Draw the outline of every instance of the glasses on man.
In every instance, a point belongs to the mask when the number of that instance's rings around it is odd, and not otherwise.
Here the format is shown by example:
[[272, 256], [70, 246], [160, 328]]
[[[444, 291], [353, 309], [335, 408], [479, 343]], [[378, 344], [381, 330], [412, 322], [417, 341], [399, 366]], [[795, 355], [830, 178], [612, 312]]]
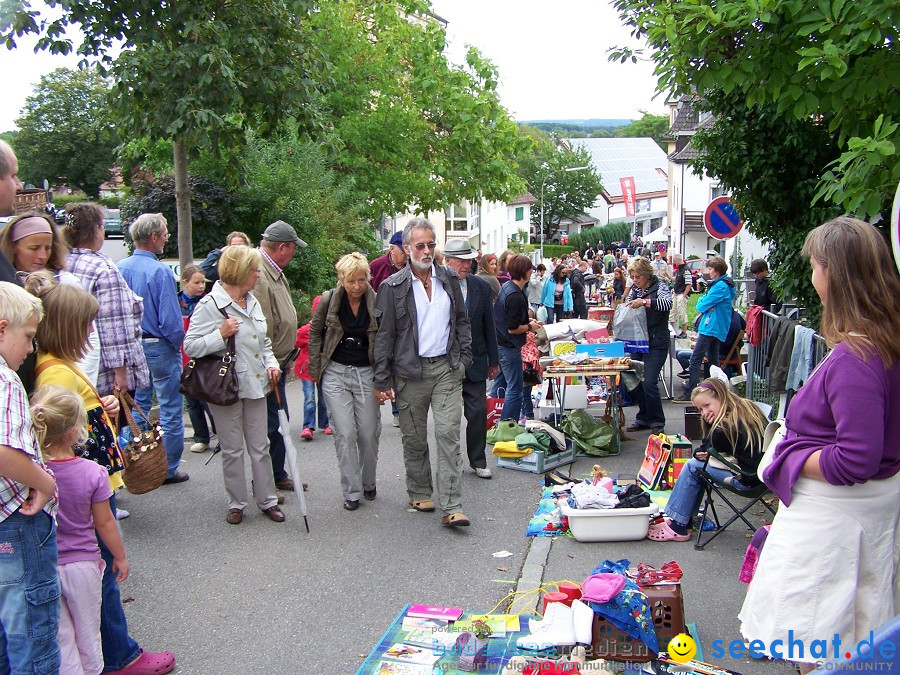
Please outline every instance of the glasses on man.
[[421, 252], [427, 248], [430, 251], [434, 251], [436, 247], [436, 242], [432, 242], [426, 243], [418, 243], [413, 246], [416, 250]]

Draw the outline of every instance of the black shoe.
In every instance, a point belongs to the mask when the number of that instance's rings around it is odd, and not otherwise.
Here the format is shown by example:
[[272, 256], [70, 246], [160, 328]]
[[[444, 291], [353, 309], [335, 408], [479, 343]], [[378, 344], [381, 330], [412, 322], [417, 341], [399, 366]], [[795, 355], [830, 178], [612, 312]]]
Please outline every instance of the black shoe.
[[688, 335], [685, 331], [682, 331], [680, 334], [676, 335], [676, 338], [679, 339], [685, 339], [689, 336]]
[[345, 500], [343, 503], [343, 508], [349, 511], [356, 511], [359, 507], [359, 500]]
[[372, 501], [376, 499], [377, 493], [376, 487], [369, 490], [364, 490], [363, 495], [366, 500]]
[[680, 403], [691, 403], [692, 401], [690, 397], [686, 395], [682, 395], [673, 399], [672, 398], [673, 402]]
[[646, 430], [649, 430], [651, 427], [634, 422], [625, 429], [626, 432], [634, 432]]
[[688, 378], [690, 374], [688, 370], [684, 370], [678, 373], [677, 372], [677, 377], [684, 379]]
[[164, 485], [171, 484], [176, 484], [184, 482], [189, 480], [189, 474], [181, 472], [176, 472], [176, 474], [170, 477], [167, 477], [163, 482]]
[[651, 429], [651, 433], [654, 435], [664, 434], [664, 428], [662, 427], [653, 427]]

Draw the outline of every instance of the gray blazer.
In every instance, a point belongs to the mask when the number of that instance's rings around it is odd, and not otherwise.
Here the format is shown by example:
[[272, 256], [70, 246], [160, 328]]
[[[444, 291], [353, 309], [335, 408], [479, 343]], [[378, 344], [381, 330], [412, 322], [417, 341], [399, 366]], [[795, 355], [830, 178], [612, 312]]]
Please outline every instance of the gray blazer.
[[[377, 308], [380, 312], [380, 321], [375, 340], [374, 388], [382, 391], [391, 388], [394, 378], [420, 380], [422, 376], [420, 358], [418, 354], [418, 333], [416, 305], [411, 286], [412, 269], [407, 265], [404, 269], [394, 274], [381, 283], [377, 296]], [[447, 355], [451, 368], [456, 368], [461, 364], [467, 369], [472, 363], [471, 333], [469, 320], [456, 273], [438, 265], [435, 269], [435, 273], [449, 296], [451, 304], [450, 330], [447, 348]]]
[[252, 293], [248, 294], [246, 310], [237, 305], [217, 280], [209, 294], [200, 300], [191, 316], [188, 330], [184, 340], [184, 351], [187, 356], [193, 358], [225, 352], [226, 342], [218, 328], [226, 321], [219, 309], [223, 309], [230, 318], [234, 317], [241, 323], [235, 336], [236, 370], [238, 378], [240, 399], [257, 399], [265, 397], [271, 388], [266, 369], [279, 366], [272, 351], [271, 342], [267, 335], [266, 321], [259, 303]]

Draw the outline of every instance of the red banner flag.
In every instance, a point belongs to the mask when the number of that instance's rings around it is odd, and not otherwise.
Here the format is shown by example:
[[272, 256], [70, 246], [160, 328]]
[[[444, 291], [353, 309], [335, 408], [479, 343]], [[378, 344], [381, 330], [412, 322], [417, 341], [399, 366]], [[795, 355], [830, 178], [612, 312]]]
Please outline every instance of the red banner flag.
[[626, 213], [626, 217], [635, 217], [635, 185], [633, 177], [624, 177], [620, 178], [620, 182]]

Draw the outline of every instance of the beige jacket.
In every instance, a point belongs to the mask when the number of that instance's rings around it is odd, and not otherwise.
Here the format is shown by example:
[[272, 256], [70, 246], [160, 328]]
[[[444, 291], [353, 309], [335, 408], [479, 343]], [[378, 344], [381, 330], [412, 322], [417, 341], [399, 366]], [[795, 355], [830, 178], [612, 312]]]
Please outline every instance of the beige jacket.
[[291, 295], [289, 284], [283, 272], [278, 274], [264, 256], [260, 268], [260, 277], [253, 292], [260, 304], [267, 323], [267, 334], [271, 342], [274, 355], [280, 364], [294, 348], [298, 326], [298, 319]]
[[192, 316], [184, 342], [184, 353], [192, 359], [215, 353], [223, 354], [226, 348], [226, 342], [219, 329], [225, 319], [220, 310], [224, 310], [229, 317], [237, 318], [240, 325], [235, 337], [235, 367], [238, 377], [240, 399], [257, 399], [265, 397], [271, 389], [266, 368], [279, 367], [273, 355], [269, 339], [266, 334], [266, 322], [259, 303], [251, 292], [247, 297], [247, 308], [243, 309], [232, 300], [220, 283], [216, 281], [210, 293], [199, 301]]

